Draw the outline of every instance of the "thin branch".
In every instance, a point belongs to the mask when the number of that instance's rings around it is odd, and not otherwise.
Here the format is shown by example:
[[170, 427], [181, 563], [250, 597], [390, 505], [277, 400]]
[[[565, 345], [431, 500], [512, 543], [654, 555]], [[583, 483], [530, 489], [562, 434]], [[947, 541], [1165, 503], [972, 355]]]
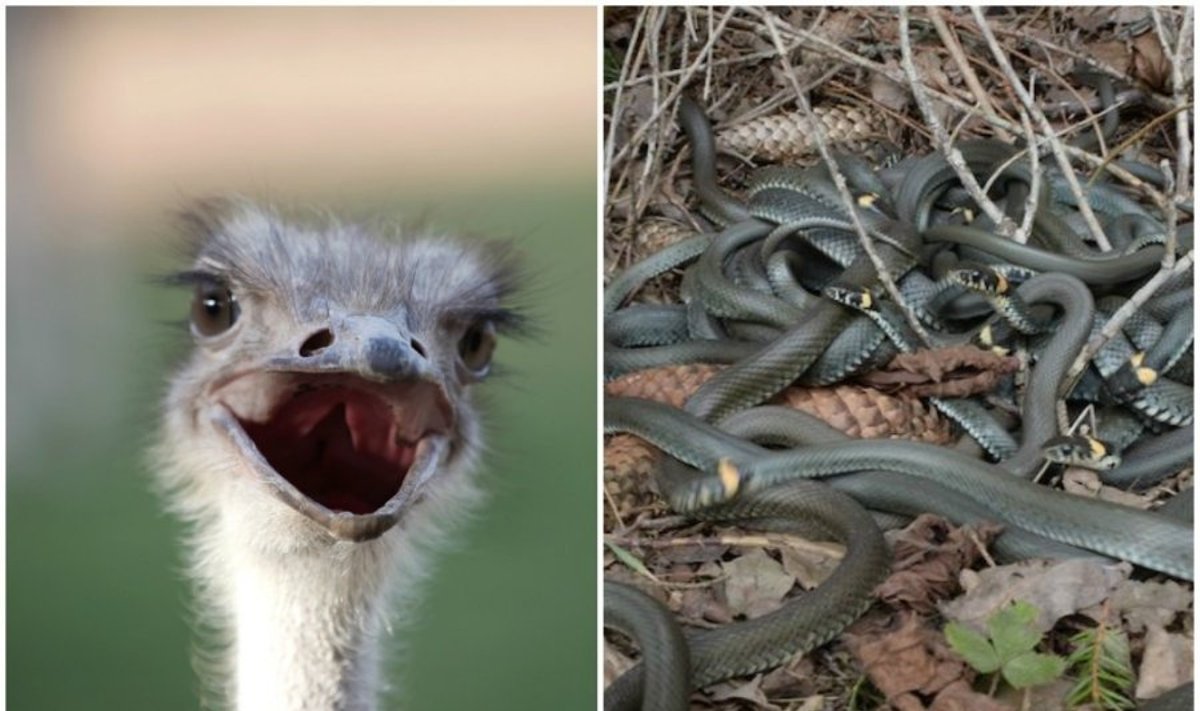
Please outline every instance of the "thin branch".
[[1040, 156], [1037, 147], [1037, 139], [1029, 115], [1022, 107], [1019, 114], [1025, 133], [1029, 156], [1030, 184], [1021, 225], [1014, 236], [1014, 240], [1020, 243], [1025, 243], [1032, 232], [1032, 226], [1038, 207], [1041, 184]]
[[929, 348], [932, 341], [913, 311], [907, 304], [895, 283], [894, 278], [875, 250], [871, 239], [858, 213], [857, 207], [845, 179], [829, 148], [823, 126], [814, 119], [811, 107], [793, 68], [783, 53], [783, 41], [776, 28], [774, 15], [766, 10], [756, 9], [770, 35], [772, 41], [780, 52], [780, 62], [796, 93], [796, 100], [809, 133], [830, 173], [835, 186], [846, 208], [860, 243], [875, 269], [880, 281], [893, 301], [901, 310], [922, 344]]
[[[1164, 252], [1161, 264], [1161, 269], [1169, 269], [1174, 266], [1178, 239], [1177, 229], [1178, 217], [1178, 210], [1174, 201], [1169, 201], [1166, 206], [1164, 213], [1166, 225], [1166, 240]], [[1160, 168], [1163, 173], [1165, 182], [1165, 188], [1168, 193], [1175, 193], [1175, 178], [1168, 160], [1163, 159], [1160, 164]]]
[[[908, 80], [902, 71], [868, 59], [843, 49], [829, 40], [777, 20], [781, 25], [780, 30], [784, 33], [804, 41], [809, 50], [835, 58], [848, 64], [883, 76], [902, 86]], [[1161, 208], [1166, 204], [1167, 200], [1157, 189], [1116, 165], [1108, 165], [1103, 168], [1123, 183], [1129, 186]], [[965, 113], [976, 113], [976, 107], [926, 84], [924, 88], [931, 97]], [[1023, 133], [1020, 124], [997, 115], [979, 114], [980, 118], [993, 127], [1014, 134]], [[1122, 75], [1108, 67], [1088, 61], [1083, 55], [1056, 47], [1030, 34], [1029, 39], [1036, 43], [1050, 46], [1082, 61], [1092, 68], [1120, 79]], [[1103, 165], [1104, 159], [1089, 152], [1070, 145], [1064, 145], [1066, 152], [1072, 157], [1094, 167]], [[1161, 98], [1155, 95], [1150, 103], [1161, 107]]]
[[[603, 185], [608, 186], [611, 168], [614, 164], [613, 153], [616, 133], [620, 124], [621, 114], [624, 105], [623, 98], [623, 85], [635, 66], [640, 63], [644, 44], [638, 41], [644, 22], [646, 11], [638, 12], [637, 20], [631, 34], [630, 47], [631, 51], [627, 53], [623, 63], [613, 104], [613, 113], [610, 119], [609, 131], [605, 143], [605, 162], [602, 168]], [[636, 46], [640, 50], [636, 53], [631, 50]]]
[[734, 7], [729, 9], [718, 24], [714, 32], [708, 39], [694, 61], [687, 69], [680, 81], [668, 94], [663, 103], [656, 105], [650, 116], [635, 132], [611, 161], [610, 165], [624, 160], [643, 137], [656, 123], [659, 117], [668, 107], [673, 106], [694, 75], [704, 64], [729, 19], [738, 8]]
[[751, 548], [787, 548], [812, 553], [836, 560], [844, 557], [845, 547], [839, 544], [814, 541], [797, 536], [782, 534], [746, 534], [742, 535], [726, 534], [711, 536], [695, 536], [654, 538], [635, 536], [610, 535], [605, 536], [605, 540], [627, 548], [664, 549], [679, 547], [706, 547], [723, 546]]
[[[928, 7], [927, 13], [944, 45], [947, 49], [958, 68], [966, 85], [974, 96], [978, 106], [987, 116], [995, 116], [996, 112], [987, 91], [983, 87], [970, 62], [964, 53], [956, 35], [948, 26], [942, 14], [944, 9], [936, 7]], [[1003, 141], [1010, 139], [1006, 131], [998, 135]], [[907, 43], [907, 31], [902, 31], [902, 42]]]
[[998, 64], [1008, 79], [1012, 88], [1042, 133], [1061, 171], [1078, 203], [1078, 208], [1097, 246], [1103, 251], [1111, 251], [1111, 246], [1082, 190], [1065, 150], [1045, 116], [1033, 101], [1032, 97], [1025, 89], [1005, 53], [999, 45], [986, 20], [981, 9], [976, 5], [971, 10], [979, 26], [981, 34]]
[[[777, 54], [777, 50], [772, 49], [746, 54], [712, 60], [708, 66], [712, 68], [729, 65], [749, 64], [764, 59], [774, 58]], [[622, 87], [627, 89], [647, 83], [651, 81], [651, 77], [643, 76], [621, 81], [617, 81], [604, 85], [603, 90], [607, 92]], [[662, 78], [671, 78], [684, 75], [687, 71], [685, 67], [662, 72], [658, 75]], [[803, 42], [796, 42], [789, 48], [789, 52], [803, 46]]]
[[1184, 67], [1191, 65], [1190, 59], [1185, 61], [1185, 52], [1190, 49], [1191, 41], [1193, 6], [1185, 5], [1183, 18], [1179, 27], [1174, 49], [1169, 46], [1166, 28], [1158, 7], [1151, 8], [1151, 13], [1158, 37], [1165, 53], [1170, 59], [1171, 65], [1172, 97], [1177, 110], [1176, 123], [1178, 167], [1176, 171], [1176, 198], [1184, 198], [1187, 194], [1191, 164], [1190, 118], [1185, 108], [1188, 104], [1185, 91]]
[[952, 140], [938, 116], [924, 89], [924, 84], [915, 66], [909, 35], [908, 9], [902, 5], [899, 9], [899, 36], [902, 58], [902, 65], [909, 85], [926, 124], [931, 130], [939, 150], [957, 175], [960, 182], [976, 203], [992, 221], [1001, 235], [1011, 237], [1016, 227], [1012, 220], [1000, 210], [983, 192], [961, 153], [953, 144]]
[[1190, 251], [1168, 268], [1161, 268], [1120, 307], [1103, 326], [1100, 332], [1086, 344], [1067, 372], [1064, 382], [1072, 385], [1082, 373], [1094, 356], [1114, 337], [1118, 334], [1128, 319], [1152, 297], [1160, 287], [1170, 279], [1183, 273], [1192, 267], [1194, 252]]

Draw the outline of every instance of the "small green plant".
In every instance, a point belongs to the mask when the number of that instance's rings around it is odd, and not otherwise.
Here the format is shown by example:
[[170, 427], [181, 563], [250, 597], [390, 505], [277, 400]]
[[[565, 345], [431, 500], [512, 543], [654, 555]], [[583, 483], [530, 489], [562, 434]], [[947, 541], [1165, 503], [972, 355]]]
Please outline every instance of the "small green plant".
[[1070, 709], [1089, 704], [1107, 711], [1125, 711], [1136, 707], [1130, 697], [1134, 682], [1134, 674], [1131, 659], [1128, 639], [1124, 633], [1102, 623], [1096, 627], [1084, 630], [1072, 638], [1073, 652], [1066, 661], [1079, 677], [1066, 698]]
[[1062, 675], [1066, 668], [1066, 661], [1057, 655], [1034, 652], [1042, 639], [1042, 634], [1032, 625], [1037, 616], [1037, 609], [1029, 603], [1017, 601], [1011, 605], [994, 613], [987, 621], [987, 636], [957, 622], [949, 622], [944, 629], [945, 636], [951, 647], [979, 672], [985, 674], [1000, 673], [992, 680], [993, 693], [1000, 676], [1013, 687], [1024, 691], [1027, 697], [1029, 688], [1049, 683]]

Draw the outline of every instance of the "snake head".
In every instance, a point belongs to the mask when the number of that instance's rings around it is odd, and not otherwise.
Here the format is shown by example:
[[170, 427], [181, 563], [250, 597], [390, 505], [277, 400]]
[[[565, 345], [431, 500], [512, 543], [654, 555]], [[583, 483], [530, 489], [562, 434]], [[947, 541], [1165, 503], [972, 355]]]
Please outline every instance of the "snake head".
[[991, 295], [1002, 295], [1008, 292], [1010, 285], [1008, 280], [1004, 275], [993, 269], [982, 267], [969, 267], [952, 271], [948, 276], [954, 281], [971, 290]]
[[1155, 383], [1159, 377], [1158, 371], [1145, 362], [1146, 356], [1145, 351], [1138, 351], [1131, 355], [1128, 360], [1114, 373], [1107, 378], [1105, 382], [1108, 389], [1118, 400], [1127, 400], [1135, 396], [1147, 387]]
[[832, 284], [825, 287], [822, 291], [824, 296], [840, 304], [865, 312], [877, 308], [877, 303], [870, 290]]
[[1099, 439], [1086, 435], [1057, 436], [1046, 441], [1042, 446], [1043, 455], [1048, 461], [1069, 466], [1073, 466], [1096, 470], [1111, 470], [1121, 463], [1120, 455], [1114, 452], [1109, 444]]

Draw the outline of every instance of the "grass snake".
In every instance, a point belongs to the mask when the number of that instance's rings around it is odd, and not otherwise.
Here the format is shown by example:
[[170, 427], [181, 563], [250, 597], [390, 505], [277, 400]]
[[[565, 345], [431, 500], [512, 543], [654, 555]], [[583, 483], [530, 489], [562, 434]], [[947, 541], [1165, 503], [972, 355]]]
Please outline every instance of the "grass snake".
[[[694, 184], [704, 213], [726, 228], [721, 233], [700, 235], [638, 265], [614, 281], [605, 296], [605, 315], [611, 316], [644, 279], [690, 261], [686, 311], [656, 312], [673, 341], [700, 317], [694, 340], [645, 348], [606, 347], [606, 373], [635, 369], [635, 353], [658, 351], [645, 365], [695, 357], [732, 365], [699, 389], [681, 411], [646, 401], [608, 400], [605, 404], [605, 431], [635, 433], [674, 459], [656, 474], [658, 490], [677, 512], [710, 519], [812, 518], [824, 532], [847, 543], [847, 554], [832, 577], [820, 587], [763, 618], [680, 636], [660, 629], [665, 646], [681, 645], [690, 663], [667, 652], [665, 693], [657, 692], [663, 668], [659, 643], [642, 643], [646, 661], [606, 689], [605, 708], [677, 708], [679, 690], [774, 666], [797, 650], [823, 645], [866, 607], [870, 591], [886, 572], [888, 554], [873, 520], [856, 498], [902, 510], [934, 497], [945, 501], [949, 517], [962, 521], [997, 519], [1009, 525], [1007, 549], [1018, 555], [1100, 555], [1127, 560], [1165, 574], [1192, 580], [1191, 526], [1168, 517], [1067, 494], [1024, 480], [1042, 461], [1041, 444], [1059, 433], [1054, 411], [1063, 392], [1063, 375], [1093, 327], [1091, 287], [1138, 282], [1158, 267], [1164, 248], [1151, 242], [1130, 253], [1104, 254], [1069, 242], [1048, 187], [1039, 198], [1034, 236], [1048, 248], [1021, 244], [964, 224], [921, 226], [947, 180], [944, 168], [931, 161], [896, 196], [900, 217], [875, 210], [860, 211], [870, 234], [887, 236], [873, 244], [888, 271], [899, 280], [918, 263], [914, 256], [949, 243], [1041, 273], [1017, 290], [1030, 303], [1048, 303], [1061, 313], [1051, 338], [1040, 350], [1022, 410], [1022, 444], [1016, 455], [996, 465], [944, 448], [900, 441], [847, 441], [795, 416], [753, 407], [812, 371], [839, 338], [860, 350], [838, 357], [869, 362], [866, 352], [888, 340], [878, 326], [829, 299], [807, 298], [802, 287], [788, 285], [797, 267], [794, 258], [746, 252], [772, 230], [760, 203], [747, 206], [723, 193], [716, 182], [715, 149], [708, 124], [697, 104], [683, 100], [679, 119], [692, 144]], [[621, 602], [632, 595], [605, 586], [606, 616], [628, 631], [665, 626], [660, 612], [628, 612], [644, 602]], [[863, 255], [841, 261], [847, 267], [837, 275], [838, 285], [870, 291], [878, 290], [876, 266]], [[821, 200], [811, 196], [785, 219], [802, 230], [845, 225], [844, 215], [819, 213]], [[984, 171], [1013, 149], [989, 144], [965, 151], [974, 170]], [[774, 199], [790, 178], [785, 171], [764, 176], [756, 194]], [[1177, 436], [1158, 447], [1149, 446], [1140, 460], [1179, 462], [1179, 455], [1162, 456], [1165, 445], [1178, 450]], [[755, 433], [794, 449], [773, 452], [745, 439]], [[1010, 168], [1004, 178], [1014, 184], [1028, 182], [1021, 168]], [[727, 329], [748, 335], [740, 342], [713, 339]], [[656, 696], [643, 696], [645, 672]], [[779, 230], [769, 240], [773, 246], [789, 238]], [[1183, 349], [1172, 344], [1170, 359], [1178, 360]], [[767, 324], [765, 329], [742, 327], [741, 322]], [[645, 622], [615, 620], [625, 613]], [[837, 490], [813, 479], [829, 479]], [[828, 195], [827, 185], [812, 194]]]

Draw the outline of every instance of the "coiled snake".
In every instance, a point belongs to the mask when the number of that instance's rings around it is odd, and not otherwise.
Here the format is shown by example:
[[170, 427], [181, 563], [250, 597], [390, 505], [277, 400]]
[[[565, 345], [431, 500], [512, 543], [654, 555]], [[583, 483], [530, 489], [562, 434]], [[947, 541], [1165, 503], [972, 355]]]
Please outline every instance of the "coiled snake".
[[[606, 372], [614, 373], [659, 363], [699, 360], [732, 364], [691, 396], [683, 411], [647, 401], [608, 399], [605, 404], [605, 432], [630, 432], [647, 440], [671, 457], [656, 473], [657, 489], [677, 512], [709, 520], [798, 517], [847, 545], [847, 554], [831, 578], [816, 590], [766, 616], [714, 630], [679, 635], [654, 606], [625, 589], [605, 584], [606, 619], [637, 636], [647, 659], [605, 690], [606, 709], [687, 707], [683, 690], [767, 668], [830, 640], [869, 605], [871, 591], [887, 574], [889, 555], [874, 520], [855, 498], [874, 503], [919, 494], [955, 502], [948, 513], [961, 522], [988, 518], [1005, 523], [1008, 552], [1053, 557], [1096, 555], [1122, 559], [1157, 572], [1192, 580], [1192, 526], [1165, 516], [1066, 494], [1027, 481], [1043, 461], [1043, 446], [1062, 447], [1055, 407], [1071, 389], [1063, 377], [1093, 328], [1093, 285], [1137, 284], [1158, 267], [1164, 248], [1153, 242], [1127, 254], [1100, 254], [1083, 244], [1063, 248], [1067, 227], [1048, 190], [1038, 201], [1033, 245], [1016, 244], [979, 227], [928, 224], [939, 196], [953, 182], [935, 158], [916, 160], [895, 191], [896, 216], [872, 206], [856, 208], [885, 270], [901, 283], [940, 244], [960, 245], [971, 259], [1008, 262], [1040, 274], [1016, 291], [1039, 315], [1036, 329], [1027, 310], [1011, 331], [1044, 332], [1032, 346], [1037, 362], [1023, 402], [1019, 449], [988, 449], [1005, 460], [997, 464], [927, 444], [893, 441], [850, 441], [795, 412], [785, 416], [755, 407], [823, 362], [846, 374], [865, 369], [909, 342], [875, 317], [812, 293], [835, 280], [839, 288], [874, 295], [879, 287], [877, 267], [846, 235], [851, 222], [820, 169], [765, 176], [745, 206], [717, 187], [713, 135], [698, 105], [684, 100], [679, 120], [692, 144], [694, 181], [704, 214], [726, 227], [718, 234], [696, 236], [634, 267], [613, 282], [605, 296], [605, 315], [627, 335], [644, 319], [655, 318], [649, 349], [606, 344]], [[622, 301], [650, 276], [695, 261], [685, 281], [688, 306], [617, 312]], [[987, 142], [962, 146], [972, 170], [987, 174], [1014, 149]], [[879, 180], [848, 163], [852, 189], [869, 198]], [[771, 441], [805, 445], [782, 451], [767, 450], [747, 439], [769, 431]], [[1155, 361], [1169, 371], [1192, 337]], [[957, 293], [948, 302], [980, 305], [978, 295]], [[814, 265], [801, 284], [794, 265], [803, 259]], [[989, 417], [986, 408], [970, 402], [966, 417]], [[858, 482], [875, 480], [878, 493], [864, 493]], [[1004, 173], [1010, 181], [1028, 180], [1018, 168]], [[844, 493], [814, 480], [828, 477]], [[1190, 409], [1173, 415], [1190, 424]], [[980, 431], [1004, 430], [991, 421]], [[1135, 377], [1135, 391], [1151, 385]], [[725, 332], [751, 335], [731, 340]], [[1126, 405], [1141, 396], [1125, 394]]]

